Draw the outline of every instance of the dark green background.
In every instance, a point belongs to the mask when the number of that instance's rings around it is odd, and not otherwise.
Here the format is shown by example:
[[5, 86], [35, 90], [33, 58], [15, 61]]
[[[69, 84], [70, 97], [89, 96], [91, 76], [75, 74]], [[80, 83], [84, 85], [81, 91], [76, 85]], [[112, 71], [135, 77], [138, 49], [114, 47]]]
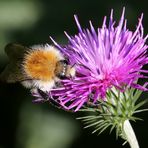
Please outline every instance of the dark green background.
[[[128, 27], [132, 30], [134, 30], [138, 19], [143, 11], [144, 15], [144, 19], [143, 23], [145, 30], [145, 35], [148, 30], [147, 26], [148, 22], [147, 0], [135, 1], [137, 0], [110, 0], [106, 1], [92, 0], [22, 0], [0, 0], [0, 73], [8, 61], [8, 60], [3, 50], [5, 45], [10, 42], [17, 42], [28, 46], [29, 45], [47, 43], [51, 43], [49, 36], [51, 36], [58, 42], [62, 44], [68, 42], [63, 32], [66, 31], [72, 35], [78, 32], [75, 24], [73, 15], [77, 14], [79, 18], [80, 22], [83, 27], [88, 27], [88, 21], [91, 19], [95, 27], [101, 26], [103, 18], [105, 15], [109, 16], [111, 7], [114, 9], [114, 18], [118, 20], [121, 14], [124, 5], [126, 8], [126, 17], [128, 20]], [[55, 108], [47, 104], [34, 104], [30, 101], [34, 98], [29, 93], [29, 91], [25, 89], [19, 84], [6, 84], [0, 82], [0, 148], [84, 148], [91, 148], [89, 147], [97, 148], [106, 147], [122, 148], [122, 139], [116, 140], [115, 133], [109, 134], [109, 130], [98, 136], [97, 134], [91, 135], [91, 129], [83, 129], [83, 126], [79, 120], [74, 119], [80, 115], [80, 113], [72, 114]], [[132, 123], [138, 138], [141, 148], [148, 148], [148, 113], [146, 112], [139, 115], [145, 121], [137, 121], [136, 123]], [[146, 92], [140, 99], [147, 98]], [[127, 144], [124, 148], [129, 147]]]

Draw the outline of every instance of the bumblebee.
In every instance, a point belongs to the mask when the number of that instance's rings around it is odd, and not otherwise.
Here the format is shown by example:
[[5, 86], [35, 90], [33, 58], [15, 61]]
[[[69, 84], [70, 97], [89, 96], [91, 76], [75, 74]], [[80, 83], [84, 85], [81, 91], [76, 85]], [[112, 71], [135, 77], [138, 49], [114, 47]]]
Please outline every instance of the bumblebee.
[[68, 61], [64, 57], [60, 51], [55, 47], [48, 44], [44, 45], [35, 45], [31, 47], [26, 47], [22, 45], [12, 43], [7, 45], [6, 44], [5, 51], [9, 59], [9, 63], [8, 64], [0, 75], [0, 80], [10, 83], [20, 82], [21, 84], [27, 88], [34, 89], [39, 89], [44, 92], [48, 91], [54, 87], [56, 87], [56, 85], [61, 79], [73, 77], [75, 76], [75, 69], [73, 66], [69, 65]]

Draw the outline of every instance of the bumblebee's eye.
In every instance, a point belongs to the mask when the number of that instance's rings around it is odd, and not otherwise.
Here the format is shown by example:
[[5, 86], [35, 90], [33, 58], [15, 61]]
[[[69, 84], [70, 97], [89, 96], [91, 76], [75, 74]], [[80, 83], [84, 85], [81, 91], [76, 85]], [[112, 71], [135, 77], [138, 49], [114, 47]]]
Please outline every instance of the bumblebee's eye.
[[68, 60], [64, 59], [65, 60], [62, 60], [59, 62], [65, 66], [68, 65]]
[[60, 73], [56, 76], [60, 79], [65, 79], [66, 77], [65, 73], [63, 72]]

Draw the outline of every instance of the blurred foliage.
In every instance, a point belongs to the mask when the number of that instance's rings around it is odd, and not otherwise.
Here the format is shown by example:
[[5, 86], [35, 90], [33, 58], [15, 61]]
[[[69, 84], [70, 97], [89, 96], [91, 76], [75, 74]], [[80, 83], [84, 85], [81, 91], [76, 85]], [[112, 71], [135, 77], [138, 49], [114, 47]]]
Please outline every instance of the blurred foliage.
[[[138, 19], [142, 12], [144, 13], [144, 19], [143, 24], [145, 28], [145, 34], [148, 30], [147, 26], [148, 22], [147, 0], [140, 1], [128, 0], [121, 1], [117, 0], [102, 1], [96, 0], [76, 0], [74, 1], [66, 0], [0, 0], [0, 72], [2, 71], [8, 60], [4, 52], [5, 45], [10, 42], [17, 42], [29, 46], [34, 44], [51, 43], [49, 36], [52, 36], [58, 43], [66, 43], [67, 40], [63, 32], [65, 31], [72, 35], [78, 32], [75, 24], [73, 15], [77, 13], [79, 20], [83, 27], [88, 27], [89, 25], [88, 21], [91, 20], [96, 28], [102, 24], [102, 20], [105, 15], [109, 16], [111, 7], [114, 9], [114, 18], [119, 19], [123, 6], [126, 6], [126, 17], [128, 21], [128, 27], [132, 30], [134, 30]], [[76, 148], [83, 147], [87, 148], [93, 146], [93, 148], [113, 146], [114, 147], [121, 147], [122, 141], [115, 141], [115, 135], [113, 134], [109, 136], [108, 131], [98, 137], [95, 135], [91, 135], [91, 130], [83, 130], [81, 123], [74, 118], [80, 114], [78, 113], [74, 114], [59, 110], [46, 104], [32, 104], [31, 100], [33, 99], [29, 93], [29, 91], [25, 89], [19, 84], [5, 84], [0, 82], [0, 100], [1, 98], [0, 107], [0, 148]], [[144, 122], [138, 122], [133, 124], [137, 137], [142, 148], [147, 148], [148, 146], [147, 136], [148, 128], [147, 129], [148, 120], [146, 117], [146, 113], [143, 113], [139, 116], [144, 119]], [[143, 99], [148, 95], [144, 95], [140, 98]]]
[[39, 106], [35, 106], [34, 104], [26, 103], [25, 105], [24, 103], [20, 111], [20, 122], [18, 128], [18, 132], [17, 137], [19, 137], [17, 140], [17, 147], [20, 148], [68, 148], [68, 147], [72, 142], [77, 135], [78, 133], [78, 129], [76, 125], [77, 125], [75, 120], [67, 117], [68, 116], [61, 115], [50, 110], [41, 109]]

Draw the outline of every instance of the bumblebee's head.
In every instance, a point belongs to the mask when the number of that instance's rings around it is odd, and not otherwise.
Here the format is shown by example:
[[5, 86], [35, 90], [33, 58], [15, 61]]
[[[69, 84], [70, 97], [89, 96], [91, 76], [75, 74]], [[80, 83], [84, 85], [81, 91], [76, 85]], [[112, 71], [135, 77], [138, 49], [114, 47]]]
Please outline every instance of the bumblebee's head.
[[65, 60], [61, 60], [57, 62], [55, 71], [55, 75], [60, 79], [64, 79], [70, 77], [74, 77], [75, 75], [75, 68], [73, 66], [69, 65], [68, 61], [64, 59]]

